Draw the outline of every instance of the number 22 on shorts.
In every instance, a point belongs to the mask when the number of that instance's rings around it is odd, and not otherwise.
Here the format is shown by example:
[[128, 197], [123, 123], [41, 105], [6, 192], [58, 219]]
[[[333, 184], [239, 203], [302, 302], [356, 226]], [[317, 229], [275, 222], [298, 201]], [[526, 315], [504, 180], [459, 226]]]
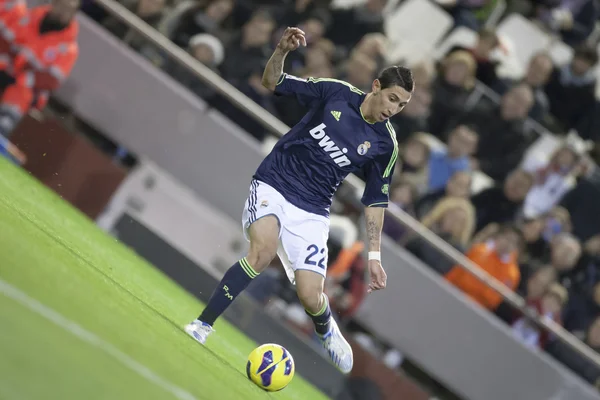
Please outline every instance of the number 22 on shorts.
[[[324, 266], [325, 256], [322, 255], [325, 253], [325, 248], [320, 249], [314, 244], [312, 244], [307, 247], [307, 251], [311, 252], [308, 255], [305, 259], [304, 263], [308, 265], [318, 265], [321, 269], [326, 269], [326, 268], [325, 264]], [[318, 262], [318, 264], [314, 259], [313, 261], [313, 257], [317, 256], [317, 254], [321, 254], [322, 256]]]

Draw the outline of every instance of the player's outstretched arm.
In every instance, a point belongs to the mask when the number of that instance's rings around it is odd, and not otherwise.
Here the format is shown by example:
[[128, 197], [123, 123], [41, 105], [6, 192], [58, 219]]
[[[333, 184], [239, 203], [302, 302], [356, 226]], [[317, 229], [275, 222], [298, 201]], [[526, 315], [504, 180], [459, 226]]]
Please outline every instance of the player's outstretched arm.
[[280, 78], [283, 73], [283, 67], [285, 58], [289, 52], [297, 49], [301, 45], [306, 47], [306, 41], [304, 32], [298, 28], [292, 27], [288, 27], [284, 32], [274, 52], [268, 62], [263, 73], [262, 83], [264, 87], [272, 91], [274, 91]]
[[366, 207], [365, 210], [366, 226], [367, 230], [369, 258], [368, 263], [370, 275], [370, 279], [368, 292], [383, 289], [386, 287], [387, 276], [381, 264], [381, 255], [380, 250], [381, 236], [385, 209], [381, 207]]

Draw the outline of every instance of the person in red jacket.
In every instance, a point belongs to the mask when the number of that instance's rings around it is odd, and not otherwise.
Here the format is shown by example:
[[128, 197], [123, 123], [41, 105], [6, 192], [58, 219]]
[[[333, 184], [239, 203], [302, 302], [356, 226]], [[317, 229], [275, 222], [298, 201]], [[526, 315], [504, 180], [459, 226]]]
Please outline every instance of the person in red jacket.
[[[3, 71], [10, 64], [13, 53], [12, 52], [12, 48], [15, 38], [15, 29], [18, 22], [27, 12], [25, 0], [5, 0], [0, 3], [0, 71]], [[4, 81], [0, 77], [0, 82]]]
[[60, 86], [70, 73], [78, 56], [77, 36], [78, 32], [78, 25], [74, 18], [79, 6], [79, 0], [53, 0], [50, 5], [32, 8], [17, 19], [6, 19], [12, 34], [3, 38], [9, 41], [9, 48], [0, 53], [0, 134], [8, 136], [23, 115], [33, 108], [42, 109], [47, 102], [50, 92]]
[[27, 9], [25, 0], [3, 0], [0, 4], [0, 33], [4, 36], [8, 30], [9, 23], [16, 19], [20, 18], [22, 16], [26, 13]]

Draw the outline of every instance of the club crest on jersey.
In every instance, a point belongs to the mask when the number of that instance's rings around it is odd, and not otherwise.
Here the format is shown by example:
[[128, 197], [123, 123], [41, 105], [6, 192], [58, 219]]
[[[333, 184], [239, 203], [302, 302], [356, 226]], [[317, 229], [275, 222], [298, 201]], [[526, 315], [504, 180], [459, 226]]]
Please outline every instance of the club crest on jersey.
[[358, 154], [361, 155], [365, 155], [368, 151], [371, 146], [370, 142], [369, 141], [365, 141], [365, 142], [358, 146], [357, 151]]
[[389, 186], [388, 184], [384, 184], [381, 189], [381, 191], [382, 193], [387, 195], [388, 193], [389, 195]]
[[326, 126], [323, 122], [321, 124], [313, 128], [309, 132], [314, 139], [319, 140], [318, 144], [323, 150], [329, 154], [329, 155], [338, 166], [343, 167], [351, 164], [350, 160], [344, 155], [349, 151], [346, 148], [340, 149], [330, 138], [325, 131]]

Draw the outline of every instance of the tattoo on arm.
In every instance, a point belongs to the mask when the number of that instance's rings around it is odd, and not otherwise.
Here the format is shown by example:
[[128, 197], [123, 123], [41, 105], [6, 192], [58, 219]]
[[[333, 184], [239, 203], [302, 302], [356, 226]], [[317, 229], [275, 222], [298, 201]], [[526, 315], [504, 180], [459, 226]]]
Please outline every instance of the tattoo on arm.
[[367, 235], [369, 242], [369, 251], [379, 251], [383, 219], [383, 208], [368, 208], [365, 213], [366, 219], [366, 223]]
[[285, 58], [287, 55], [287, 53], [282, 51], [277, 47], [268, 62], [265, 68], [262, 81], [264, 86], [270, 90], [274, 90], [283, 72], [283, 67]]

